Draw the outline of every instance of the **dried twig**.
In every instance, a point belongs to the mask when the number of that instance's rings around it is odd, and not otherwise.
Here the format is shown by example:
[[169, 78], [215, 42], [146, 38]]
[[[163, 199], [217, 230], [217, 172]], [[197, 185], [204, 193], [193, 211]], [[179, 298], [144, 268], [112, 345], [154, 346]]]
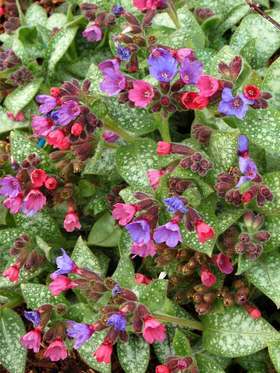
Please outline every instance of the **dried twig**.
[[280, 24], [274, 19], [265, 13], [259, 6], [259, 5], [254, 3], [250, 0], [246, 0], [246, 3], [249, 5], [250, 9], [262, 16], [265, 19], [270, 22], [273, 26], [279, 30], [280, 30]]

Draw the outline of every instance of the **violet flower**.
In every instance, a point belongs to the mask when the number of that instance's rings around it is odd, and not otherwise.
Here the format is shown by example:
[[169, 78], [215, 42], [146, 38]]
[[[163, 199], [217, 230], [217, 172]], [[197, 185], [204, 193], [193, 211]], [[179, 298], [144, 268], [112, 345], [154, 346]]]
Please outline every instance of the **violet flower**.
[[21, 194], [21, 187], [19, 182], [17, 178], [13, 176], [9, 175], [0, 179], [0, 195], [7, 197], [11, 197], [12, 198], [17, 197], [20, 192]]
[[166, 205], [167, 209], [170, 213], [177, 213], [175, 212], [187, 213], [188, 209], [185, 206], [183, 201], [178, 197], [174, 196], [174, 197], [167, 198], [163, 200], [165, 205]]
[[54, 129], [54, 124], [52, 120], [48, 118], [42, 117], [37, 115], [33, 115], [32, 118], [32, 122], [31, 124], [35, 135], [38, 136], [48, 136], [50, 132]]
[[50, 277], [54, 280], [56, 278], [61, 275], [69, 274], [70, 273], [74, 271], [77, 267], [73, 260], [69, 257], [65, 250], [61, 248], [62, 254], [62, 256], [58, 256], [56, 259], [56, 264], [58, 268], [59, 269], [52, 273]]
[[248, 181], [254, 180], [256, 178], [257, 174], [257, 167], [253, 160], [249, 158], [239, 157], [239, 168], [242, 173], [245, 176], [241, 176], [236, 187], [240, 187], [243, 184]]
[[102, 38], [102, 31], [100, 27], [96, 24], [95, 23], [91, 24], [84, 30], [82, 34], [85, 39], [89, 42], [97, 42], [101, 40]]
[[248, 137], [244, 135], [240, 135], [238, 138], [238, 155], [243, 156], [245, 155], [243, 154], [248, 154], [249, 150], [249, 141]]
[[64, 102], [58, 110], [52, 113], [51, 118], [56, 122], [54, 123], [58, 124], [62, 126], [66, 126], [73, 121], [80, 115], [81, 111], [80, 107], [78, 103], [72, 100], [71, 100]]
[[28, 321], [32, 322], [34, 327], [37, 327], [40, 323], [41, 320], [40, 315], [38, 311], [24, 311], [24, 316]]
[[138, 244], [147, 244], [150, 240], [150, 228], [149, 223], [145, 220], [138, 220], [129, 224], [125, 227], [130, 235], [132, 240]]
[[108, 318], [107, 323], [108, 326], [113, 326], [114, 330], [118, 332], [123, 332], [126, 330], [126, 326], [127, 322], [124, 316], [120, 314], [116, 313], [114, 314], [113, 314]]
[[203, 64], [199, 61], [198, 60], [192, 61], [187, 58], [183, 61], [183, 62], [180, 68], [180, 76], [182, 81], [186, 84], [196, 84], [198, 81], [203, 71]]
[[[150, 55], [149, 60], [148, 58], [149, 67], [149, 71], [152, 76], [160, 82], [165, 83], [171, 82], [176, 75], [177, 73], [178, 68], [178, 64], [175, 58], [167, 51], [163, 49], [163, 56], [155, 57], [155, 54]], [[161, 53], [161, 49], [158, 49], [160, 52]]]
[[39, 108], [39, 112], [42, 114], [47, 114], [53, 110], [57, 105], [57, 101], [56, 98], [48, 95], [39, 95], [37, 96], [36, 97], [36, 101], [40, 104]]
[[117, 56], [121, 59], [119, 60], [125, 61], [129, 61], [131, 57], [131, 53], [130, 49], [124, 46], [120, 45], [118, 45], [117, 50]]
[[222, 100], [219, 105], [218, 110], [219, 112], [228, 116], [235, 116], [240, 119], [242, 119], [245, 117], [247, 110], [248, 112], [249, 105], [253, 103], [252, 101], [247, 99], [243, 94], [238, 94], [240, 95], [233, 96], [232, 91], [230, 88], [224, 88], [222, 94]]
[[73, 338], [75, 341], [74, 345], [74, 349], [78, 349], [85, 343], [89, 340], [94, 332], [94, 328], [90, 325], [83, 323], [78, 323], [74, 321], [68, 321], [67, 324], [67, 335], [69, 338]]
[[164, 243], [169, 247], [172, 248], [176, 247], [179, 242], [182, 242], [182, 239], [179, 227], [177, 223], [176, 223], [169, 222], [164, 225], [157, 227], [153, 235], [155, 242], [159, 244]]
[[120, 294], [121, 294], [122, 290], [122, 289], [119, 284], [115, 284], [112, 290], [112, 297], [114, 297]]
[[125, 76], [121, 73], [119, 64], [117, 60], [113, 59], [114, 60], [107, 60], [99, 64], [99, 68], [103, 75], [103, 80], [100, 85], [100, 89], [108, 95], [111, 96], [117, 95], [119, 93], [125, 88], [126, 84], [126, 80]]

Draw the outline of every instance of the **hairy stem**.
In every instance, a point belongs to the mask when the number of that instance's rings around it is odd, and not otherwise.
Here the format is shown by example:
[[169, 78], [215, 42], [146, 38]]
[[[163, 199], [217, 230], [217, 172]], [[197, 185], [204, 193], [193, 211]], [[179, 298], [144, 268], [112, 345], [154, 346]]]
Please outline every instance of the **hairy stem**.
[[167, 8], [167, 12], [169, 16], [173, 22], [177, 29], [181, 28], [181, 26], [177, 13], [175, 5], [173, 1], [174, 0], [169, 0], [168, 3]]
[[167, 323], [171, 323], [182, 326], [187, 328], [194, 329], [202, 331], [203, 329], [202, 324], [201, 322], [192, 320], [184, 319], [176, 317], [163, 314], [154, 313], [153, 316], [158, 320]]
[[171, 139], [169, 129], [169, 125], [168, 118], [166, 118], [162, 116], [157, 115], [156, 118], [156, 119], [158, 122], [159, 126], [158, 128], [161, 135], [163, 141], [170, 142], [171, 142]]
[[112, 119], [107, 116], [106, 115], [105, 119], [102, 119], [103, 124], [105, 128], [116, 133], [126, 141], [129, 142], [134, 142], [137, 138], [131, 135], [126, 131], [118, 126], [112, 120]]

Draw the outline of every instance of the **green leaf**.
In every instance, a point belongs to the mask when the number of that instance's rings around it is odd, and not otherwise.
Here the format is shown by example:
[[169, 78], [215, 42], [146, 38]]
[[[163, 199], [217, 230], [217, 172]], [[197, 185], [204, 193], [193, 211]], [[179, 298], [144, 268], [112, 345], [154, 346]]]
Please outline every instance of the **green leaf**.
[[134, 267], [130, 258], [131, 257], [122, 256], [119, 261], [116, 269], [113, 275], [114, 280], [118, 282], [119, 283], [121, 287], [127, 288], [131, 288], [135, 285], [134, 274]]
[[71, 256], [73, 260], [78, 266], [82, 268], [86, 268], [98, 273], [101, 275], [105, 275], [107, 271], [108, 267], [109, 258], [104, 255], [103, 253], [99, 253], [99, 255], [101, 254], [103, 258], [103, 262], [96, 256], [94, 254], [88, 247], [81, 237], [79, 237], [76, 244]]
[[236, 362], [249, 373], [266, 373], [267, 371], [267, 366], [268, 358], [267, 353], [265, 350], [261, 350], [251, 355], [241, 357], [236, 359]]
[[274, 366], [277, 373], [279, 373], [280, 371], [280, 341], [277, 341], [269, 343], [268, 348], [269, 355], [272, 362]]
[[165, 363], [166, 359], [171, 356], [174, 356], [175, 354], [174, 348], [172, 343], [175, 332], [175, 328], [174, 327], [170, 325], [166, 325], [166, 337], [164, 341], [162, 342], [157, 342], [153, 344], [153, 348], [157, 358], [161, 364]]
[[251, 267], [249, 271], [246, 272], [246, 276], [249, 282], [250, 282], [275, 303], [278, 309], [280, 306], [280, 290], [279, 286], [280, 276], [280, 253], [274, 252], [262, 256], [257, 262], [256, 264]]
[[114, 176], [116, 168], [115, 160], [116, 154], [116, 149], [106, 147], [106, 146], [104, 141], [99, 141], [95, 153], [93, 157], [87, 161], [85, 168], [82, 175], [88, 175], [88, 174], [105, 176], [110, 177]]
[[38, 91], [40, 87], [43, 80], [44, 79], [40, 78], [38, 79], [34, 79], [29, 83], [23, 87], [19, 87], [10, 93], [5, 99], [4, 104], [8, 111], [12, 112], [12, 113], [16, 114], [22, 110], [34, 97]]
[[153, 26], [150, 32], [157, 37], [159, 44], [168, 45], [172, 45], [173, 48], [181, 48], [188, 47], [192, 46], [199, 49], [204, 47], [205, 43], [205, 36], [200, 26], [191, 11], [188, 10], [188, 6], [186, 5], [178, 10], [177, 13], [180, 24], [180, 27], [176, 30], [175, 26], [173, 22], [170, 18], [167, 13], [158, 13], [153, 20]]
[[260, 208], [258, 208], [260, 212], [265, 213], [263, 214], [271, 216], [274, 215], [278, 215], [280, 211], [280, 172], [272, 172], [267, 174], [263, 175], [263, 183], [267, 185], [273, 194], [273, 201], [269, 202], [266, 201], [265, 205]]
[[240, 307], [229, 307], [231, 308], [226, 308], [221, 312], [214, 311], [210, 313], [202, 318], [203, 326], [203, 345], [205, 349], [211, 353], [221, 356], [230, 357], [237, 357], [251, 354], [265, 348], [269, 342], [279, 339], [278, 333], [267, 321], [262, 318], [255, 320], [250, 317], [245, 310]]
[[222, 234], [225, 231], [232, 225], [240, 219], [244, 212], [244, 210], [242, 209], [237, 209], [230, 208], [226, 209], [221, 213], [217, 215], [217, 229], [218, 235]]
[[225, 373], [224, 369], [222, 368], [218, 362], [212, 355], [204, 353], [200, 353], [200, 352], [195, 355], [195, 356], [198, 368], [200, 373]]
[[129, 257], [131, 253], [131, 248], [132, 242], [131, 238], [129, 234], [126, 230], [123, 230], [119, 242], [119, 246], [118, 244], [119, 249], [120, 257]]
[[271, 249], [278, 249], [278, 248], [280, 245], [280, 217], [276, 216], [267, 216], [265, 220], [265, 229], [270, 232], [271, 236], [268, 242], [266, 243], [265, 248], [267, 251], [267, 248]]
[[45, 26], [46, 23], [48, 18], [47, 14], [44, 8], [37, 4], [38, 3], [33, 3], [28, 8], [25, 15], [25, 19], [26, 23], [30, 26], [35, 26], [40, 25]]
[[[233, 35], [231, 39], [231, 45], [239, 50], [243, 48], [247, 42], [255, 38], [255, 50], [253, 62], [253, 68], [259, 68], [265, 65], [268, 60], [280, 46], [280, 36], [279, 32], [273, 25], [258, 14], [248, 14], [242, 21], [240, 25], [237, 29]], [[280, 10], [273, 10], [268, 14], [279, 23], [280, 20]], [[252, 33], [252, 29], [254, 32]]]
[[30, 154], [35, 153], [41, 158], [40, 167], [44, 169], [49, 172], [55, 172], [55, 167], [49, 157], [48, 153], [42, 149], [38, 148], [28, 137], [28, 135], [18, 130], [13, 130], [10, 135], [11, 147], [11, 152], [14, 160], [20, 163], [30, 155]]
[[242, 19], [249, 11], [249, 6], [246, 4], [239, 4], [231, 10], [231, 11], [227, 16], [223, 23], [220, 24], [215, 31], [215, 34], [223, 34], [228, 30], [230, 29]]
[[150, 285], [142, 286], [140, 285], [136, 286], [138, 293], [139, 302], [144, 304], [148, 307], [151, 312], [161, 311], [166, 299], [167, 289], [167, 281], [163, 280], [154, 280], [154, 281], [149, 284]]
[[175, 335], [173, 341], [173, 347], [175, 352], [177, 356], [186, 357], [192, 355], [192, 351], [190, 343], [188, 339], [184, 333], [179, 329], [176, 329]]
[[127, 343], [118, 342], [117, 347], [117, 352], [119, 361], [125, 373], [145, 373], [147, 369], [149, 363], [150, 355], [150, 346], [142, 338], [130, 333], [129, 338]]
[[107, 212], [103, 215], [96, 221], [91, 230], [88, 237], [88, 245], [94, 245], [104, 247], [113, 247], [118, 245], [119, 239], [121, 235], [121, 230], [116, 224], [110, 213]]
[[152, 190], [149, 183], [147, 176], [147, 172], [149, 169], [158, 168], [158, 164], [159, 160], [156, 151], [156, 144], [153, 140], [149, 139], [143, 139], [135, 141], [133, 144], [126, 146], [122, 146], [117, 150], [117, 154], [116, 161], [118, 170], [120, 174], [124, 179], [127, 183], [140, 189], [143, 187], [148, 187]]
[[269, 101], [269, 106], [271, 107], [272, 106], [278, 109], [280, 109], [280, 58], [277, 58], [269, 67], [266, 71], [263, 81], [262, 86], [262, 90], [267, 91], [272, 94], [272, 97]]
[[241, 0], [189, 0], [188, 3], [190, 8], [210, 8], [215, 14], [221, 16], [225, 20], [235, 7], [236, 7], [241, 5], [245, 3]]
[[14, 311], [10, 309], [2, 309], [0, 312], [0, 363], [11, 373], [25, 373], [26, 355], [26, 349], [23, 348], [20, 343], [20, 337], [25, 334], [25, 328], [23, 323], [19, 315]]
[[47, 286], [41, 284], [29, 283], [24, 283], [26, 284], [21, 284], [21, 286], [22, 294], [27, 305], [27, 308], [31, 309], [35, 309], [45, 304], [56, 305], [61, 303], [66, 304], [67, 302], [64, 296], [62, 295], [56, 296], [54, 297], [49, 291]]
[[61, 13], [54, 13], [49, 17], [48, 17], [46, 26], [49, 30], [53, 30], [55, 28], [60, 28], [64, 26], [67, 22], [67, 17], [65, 14]]
[[17, 129], [21, 129], [28, 128], [29, 126], [29, 122], [26, 120], [22, 122], [13, 121], [8, 118], [7, 115], [2, 106], [0, 108], [0, 124], [1, 122], [0, 130], [0, 134], [6, 133], [11, 131], [12, 130]]
[[76, 35], [78, 28], [76, 27], [69, 27], [67, 28], [62, 28], [52, 39], [48, 47], [47, 53], [48, 61], [48, 70], [51, 75], [54, 73], [57, 64], [65, 54], [72, 43]]

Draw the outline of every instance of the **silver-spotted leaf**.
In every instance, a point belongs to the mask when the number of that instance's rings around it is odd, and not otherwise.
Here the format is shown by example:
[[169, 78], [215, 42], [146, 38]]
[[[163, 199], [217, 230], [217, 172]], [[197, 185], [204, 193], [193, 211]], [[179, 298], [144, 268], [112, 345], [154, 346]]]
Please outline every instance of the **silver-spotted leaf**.
[[150, 348], [149, 344], [145, 342], [143, 338], [132, 334], [130, 334], [127, 343], [118, 342], [117, 346], [117, 350], [118, 358], [123, 369], [125, 373], [145, 373], [147, 369], [149, 363], [150, 355]]
[[96, 221], [91, 230], [88, 237], [88, 244], [97, 246], [106, 247], [113, 247], [118, 245], [119, 239], [121, 235], [121, 231], [110, 214], [107, 212]]
[[47, 286], [40, 284], [30, 283], [26, 283], [21, 285], [21, 291], [28, 308], [31, 309], [35, 309], [45, 304], [49, 304], [54, 305], [61, 303], [65, 303], [67, 302], [63, 295], [55, 296], [52, 295], [49, 290]]
[[277, 373], [279, 373], [280, 371], [280, 341], [277, 341], [269, 343], [268, 348], [269, 355], [272, 362]]

